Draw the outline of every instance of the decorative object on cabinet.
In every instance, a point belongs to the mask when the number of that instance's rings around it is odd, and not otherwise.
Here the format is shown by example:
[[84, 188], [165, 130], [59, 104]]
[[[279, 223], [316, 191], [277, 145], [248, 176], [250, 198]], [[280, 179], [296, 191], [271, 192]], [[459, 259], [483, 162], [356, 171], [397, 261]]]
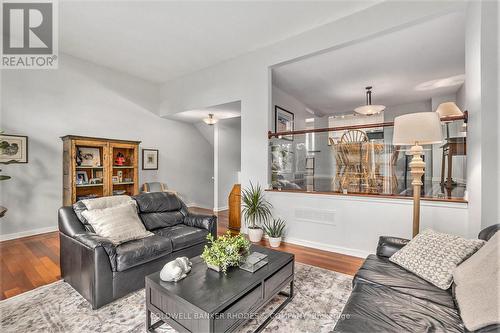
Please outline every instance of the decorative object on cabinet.
[[26, 136], [0, 134], [0, 163], [4, 163], [8, 162], [11, 163], [28, 163], [28, 137]]
[[88, 184], [88, 176], [86, 171], [77, 171], [76, 174], [76, 184], [79, 185], [83, 185]]
[[234, 184], [228, 199], [229, 215], [229, 220], [228, 225], [229, 229], [236, 230], [240, 231], [241, 223], [241, 184]]
[[[63, 142], [63, 205], [68, 206], [83, 198], [92, 198], [122, 194], [131, 195], [139, 194], [138, 188], [139, 142], [67, 135], [61, 138]], [[124, 164], [119, 166], [115, 165], [115, 160], [119, 155], [124, 157]], [[123, 182], [119, 180], [118, 173], [121, 172]], [[78, 166], [78, 158], [82, 161]], [[119, 181], [113, 182], [113, 177]]]
[[413, 179], [412, 183], [413, 189], [413, 238], [419, 233], [420, 207], [420, 199], [422, 182], [421, 178], [424, 173], [425, 164], [421, 156], [423, 152], [422, 144], [433, 144], [442, 142], [442, 133], [440, 120], [438, 114], [434, 112], [420, 112], [399, 116], [395, 118], [394, 124], [393, 145], [412, 145], [410, 152], [413, 157], [410, 166]]
[[114, 165], [117, 166], [121, 166], [125, 165], [126, 161], [125, 156], [120, 152], [119, 151], [114, 162]]
[[145, 170], [158, 170], [158, 159], [159, 151], [156, 149], [142, 149], [142, 169]]
[[[90, 167], [100, 167], [101, 165], [101, 153], [99, 149], [100, 148], [86, 147], [78, 147], [77, 158], [77, 165], [80, 166], [85, 167], [83, 166]], [[78, 164], [78, 160], [80, 160], [80, 164]]]
[[[294, 115], [293, 113], [282, 108], [276, 105], [275, 106], [275, 132], [283, 132], [294, 131]], [[293, 141], [293, 135], [286, 135], [279, 138], [287, 140]]]

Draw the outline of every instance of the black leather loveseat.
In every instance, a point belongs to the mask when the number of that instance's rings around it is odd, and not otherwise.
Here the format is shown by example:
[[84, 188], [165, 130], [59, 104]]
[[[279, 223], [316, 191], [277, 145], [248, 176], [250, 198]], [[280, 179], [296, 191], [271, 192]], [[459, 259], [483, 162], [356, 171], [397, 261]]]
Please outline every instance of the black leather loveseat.
[[[467, 332], [460, 317], [453, 295], [453, 286], [447, 290], [442, 290], [393, 263], [389, 261], [389, 257], [409, 242], [409, 240], [392, 237], [380, 237], [376, 255], [370, 255], [353, 278], [353, 290], [341, 316], [335, 327], [333, 332], [357, 332], [361, 333], [390, 332]], [[500, 223], [484, 229], [479, 235], [478, 239], [489, 240], [500, 227]], [[498, 325], [485, 327], [479, 332], [496, 332], [500, 329]]]
[[81, 210], [87, 208], [79, 201], [71, 207], [63, 207], [59, 210], [60, 258], [62, 278], [83, 296], [95, 309], [145, 286], [145, 276], [161, 269], [166, 262], [181, 256], [192, 257], [200, 255], [206, 242], [206, 237], [209, 232], [216, 238], [217, 228], [216, 217], [190, 213], [185, 205], [174, 193], [146, 193], [134, 197], [137, 203], [139, 216], [147, 229], [156, 235], [114, 246], [108, 239], [96, 235], [90, 225], [81, 221], [79, 217]]

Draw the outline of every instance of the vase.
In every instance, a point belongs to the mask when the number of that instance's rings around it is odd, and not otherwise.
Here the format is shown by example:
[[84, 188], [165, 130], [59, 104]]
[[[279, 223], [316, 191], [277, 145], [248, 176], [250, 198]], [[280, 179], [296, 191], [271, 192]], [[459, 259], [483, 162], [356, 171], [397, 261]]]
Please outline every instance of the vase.
[[248, 228], [248, 232], [249, 240], [254, 243], [259, 242], [261, 241], [263, 234], [263, 230], [260, 228]]
[[271, 247], [275, 248], [279, 247], [281, 243], [282, 237], [269, 237], [268, 239]]

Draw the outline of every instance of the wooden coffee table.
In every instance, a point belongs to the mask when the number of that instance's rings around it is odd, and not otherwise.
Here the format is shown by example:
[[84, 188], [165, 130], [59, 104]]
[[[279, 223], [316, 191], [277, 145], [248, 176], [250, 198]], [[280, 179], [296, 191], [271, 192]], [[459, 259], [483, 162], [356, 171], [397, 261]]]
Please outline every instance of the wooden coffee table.
[[[177, 282], [165, 282], [160, 280], [159, 271], [146, 277], [146, 327], [149, 332], [166, 322], [178, 332], [233, 332], [249, 320], [255, 318], [256, 312], [278, 294], [286, 295], [286, 299], [262, 323], [255, 331], [259, 332], [264, 329], [271, 319], [289, 303], [293, 296], [294, 262], [294, 254], [273, 250], [252, 244], [251, 250], [267, 254], [269, 263], [259, 270], [253, 273], [248, 272], [238, 268], [229, 269], [226, 275], [207, 268], [205, 264], [199, 256], [191, 259], [193, 265], [191, 271], [185, 279]], [[161, 319], [155, 323], [151, 324], [151, 313], [158, 315]], [[287, 286], [291, 287], [289, 293], [282, 292]]]

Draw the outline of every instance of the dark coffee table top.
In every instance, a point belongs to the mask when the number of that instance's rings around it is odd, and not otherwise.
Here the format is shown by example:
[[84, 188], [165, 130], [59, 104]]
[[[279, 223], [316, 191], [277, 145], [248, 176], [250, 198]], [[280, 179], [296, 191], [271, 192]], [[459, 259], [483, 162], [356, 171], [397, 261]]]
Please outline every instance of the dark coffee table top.
[[191, 259], [192, 264], [192, 269], [186, 278], [177, 282], [165, 282], [160, 279], [160, 272], [154, 273], [145, 277], [149, 282], [161, 287], [163, 292], [173, 298], [181, 301], [185, 301], [205, 312], [210, 313], [217, 313], [250, 290], [260, 282], [268, 277], [294, 259], [293, 254], [270, 249], [256, 245], [252, 245], [250, 250], [268, 254], [268, 264], [252, 274], [236, 267], [228, 269], [227, 275], [220, 273], [208, 268], [203, 260], [199, 256]]

